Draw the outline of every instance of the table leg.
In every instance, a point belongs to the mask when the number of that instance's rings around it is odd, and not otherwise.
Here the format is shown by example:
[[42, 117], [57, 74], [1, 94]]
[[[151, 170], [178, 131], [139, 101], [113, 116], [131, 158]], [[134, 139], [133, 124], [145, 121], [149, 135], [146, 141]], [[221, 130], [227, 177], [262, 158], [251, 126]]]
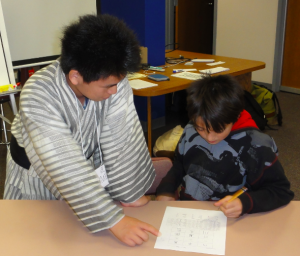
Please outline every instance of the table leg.
[[148, 148], [150, 156], [152, 157], [152, 141], [151, 134], [152, 130], [151, 123], [151, 97], [147, 97], [147, 115], [148, 131]]
[[16, 115], [18, 111], [17, 108], [16, 102], [15, 99], [15, 95], [13, 94], [11, 94], [9, 95], [10, 99], [10, 104], [14, 115]]
[[251, 92], [252, 87], [252, 83], [251, 79], [252, 75], [252, 72], [249, 72], [241, 75], [235, 76], [235, 77], [243, 88], [248, 91]]

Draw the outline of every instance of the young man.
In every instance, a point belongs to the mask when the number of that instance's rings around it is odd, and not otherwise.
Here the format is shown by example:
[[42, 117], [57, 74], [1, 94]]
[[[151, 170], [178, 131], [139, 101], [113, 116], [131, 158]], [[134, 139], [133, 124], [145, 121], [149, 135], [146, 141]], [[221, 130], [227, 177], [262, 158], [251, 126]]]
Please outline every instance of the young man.
[[[294, 194], [290, 189], [290, 184], [277, 157], [278, 153], [276, 145], [272, 138], [259, 130], [248, 112], [244, 111], [243, 90], [234, 77], [222, 76], [208, 77], [195, 82], [188, 88], [187, 107], [190, 122], [185, 128], [175, 151], [174, 165], [162, 181], [157, 189], [157, 200], [175, 200], [175, 192], [181, 183], [180, 200], [219, 200], [214, 204], [221, 209], [227, 217], [238, 217], [245, 213], [254, 213], [272, 210], [288, 203], [293, 199]], [[232, 201], [228, 202], [234, 193], [244, 186], [248, 187], [248, 191]]]
[[139, 45], [132, 31], [127, 28], [125, 24], [114, 17], [107, 15], [100, 16], [88, 15], [80, 18], [78, 22], [72, 24], [65, 29], [63, 37], [61, 58], [33, 75], [23, 88], [20, 99], [20, 110], [13, 123], [11, 149], [7, 156], [7, 170], [4, 199], [30, 199], [47, 200], [52, 199], [65, 200], [78, 217], [91, 232], [97, 232], [109, 228], [117, 238], [131, 246], [140, 244], [148, 238], [146, 231], [158, 236], [158, 230], [150, 225], [124, 215], [122, 209], [113, 202], [118, 200], [126, 206], [141, 206], [149, 201], [144, 195], [153, 182], [155, 174], [134, 105], [132, 91], [126, 77], [127, 71], [135, 71], [139, 69], [140, 59]]

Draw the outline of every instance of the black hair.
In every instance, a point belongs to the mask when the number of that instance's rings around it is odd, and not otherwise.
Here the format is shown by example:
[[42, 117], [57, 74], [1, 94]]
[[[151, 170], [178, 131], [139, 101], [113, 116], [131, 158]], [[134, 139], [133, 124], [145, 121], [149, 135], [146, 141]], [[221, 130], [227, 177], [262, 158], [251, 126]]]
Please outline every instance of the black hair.
[[140, 64], [141, 60], [139, 43], [133, 31], [128, 28], [124, 22], [113, 16], [105, 14], [106, 15], [89, 15], [81, 16], [77, 22], [73, 23], [65, 28], [61, 42], [61, 66], [64, 73], [68, 74], [72, 69], [77, 70], [87, 83], [108, 77], [112, 75], [118, 77], [125, 75], [129, 72], [134, 72], [140, 69]]
[[215, 77], [208, 76], [194, 82], [187, 90], [187, 111], [190, 119], [195, 127], [197, 116], [202, 118], [208, 132], [212, 129], [218, 133], [222, 132], [225, 128], [227, 124], [234, 123], [238, 120], [240, 114], [244, 108], [244, 91], [236, 79], [228, 75], [213, 76]]

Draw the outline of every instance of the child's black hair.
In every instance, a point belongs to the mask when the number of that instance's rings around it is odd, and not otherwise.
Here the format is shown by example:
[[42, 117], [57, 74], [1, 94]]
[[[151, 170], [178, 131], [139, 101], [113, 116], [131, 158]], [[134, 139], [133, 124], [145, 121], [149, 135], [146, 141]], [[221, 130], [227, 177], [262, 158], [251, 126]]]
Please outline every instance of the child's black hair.
[[78, 21], [66, 27], [61, 42], [62, 47], [61, 56], [61, 66], [64, 73], [67, 74], [73, 69], [79, 72], [85, 82], [97, 81], [101, 78], [106, 78], [112, 75], [118, 77], [125, 75], [128, 72], [133, 72], [139, 70], [141, 61], [139, 44], [135, 35], [132, 30], [127, 27], [124, 22], [111, 15], [86, 15], [80, 17]]
[[218, 133], [222, 132], [225, 128], [227, 124], [234, 123], [238, 120], [240, 114], [244, 108], [244, 91], [236, 79], [228, 75], [213, 76], [215, 77], [208, 76], [202, 79], [195, 81], [187, 90], [187, 109], [190, 120], [195, 126], [197, 117], [202, 117], [208, 132], [212, 129]]

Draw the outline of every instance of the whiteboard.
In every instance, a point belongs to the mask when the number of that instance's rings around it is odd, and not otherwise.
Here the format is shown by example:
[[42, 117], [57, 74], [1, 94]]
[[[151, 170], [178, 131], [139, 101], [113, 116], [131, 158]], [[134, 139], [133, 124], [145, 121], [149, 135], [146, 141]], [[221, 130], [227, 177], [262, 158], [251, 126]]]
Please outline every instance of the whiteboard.
[[6, 32], [4, 21], [2, 13], [2, 9], [1, 2], [0, 3], [0, 85], [15, 84], [15, 80], [13, 72], [9, 47]]
[[4, 54], [4, 52], [2, 51], [3, 47], [2, 42], [1, 41], [0, 54], [0, 85], [4, 85], [11, 84], [9, 78], [6, 66], [6, 62]]
[[63, 27], [78, 19], [79, 16], [87, 14], [96, 14], [96, 0], [1, 0], [4, 18], [13, 67], [37, 61], [33, 59], [43, 60], [45, 57], [54, 56], [54, 60], [60, 53], [60, 39], [62, 36], [62, 31]]
[[268, 84], [272, 84], [273, 80], [273, 73], [276, 35], [278, 8], [278, 0], [242, 0], [228, 0], [224, 1], [218, 1], [217, 12], [218, 12], [217, 19], [216, 50], [216, 55], [227, 56], [238, 58], [262, 61], [266, 63], [266, 68], [256, 71], [252, 73], [252, 80]]

